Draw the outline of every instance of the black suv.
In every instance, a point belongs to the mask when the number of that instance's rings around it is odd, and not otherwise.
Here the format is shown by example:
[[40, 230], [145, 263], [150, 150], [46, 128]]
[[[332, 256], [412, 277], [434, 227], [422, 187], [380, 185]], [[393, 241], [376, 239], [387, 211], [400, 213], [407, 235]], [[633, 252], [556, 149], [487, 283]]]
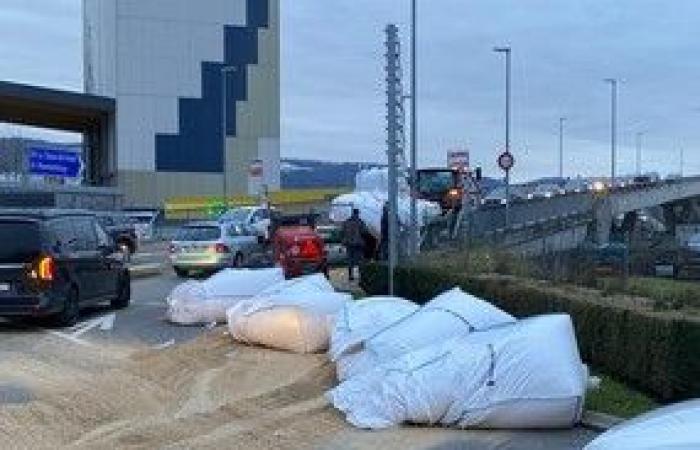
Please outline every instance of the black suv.
[[98, 223], [94, 214], [88, 212], [51, 210], [0, 210], [0, 317], [26, 317], [49, 318], [58, 326], [70, 326], [76, 323], [82, 306], [100, 302], [109, 301], [114, 308], [126, 308], [130, 300], [130, 279], [128, 270], [116, 253], [115, 244]]

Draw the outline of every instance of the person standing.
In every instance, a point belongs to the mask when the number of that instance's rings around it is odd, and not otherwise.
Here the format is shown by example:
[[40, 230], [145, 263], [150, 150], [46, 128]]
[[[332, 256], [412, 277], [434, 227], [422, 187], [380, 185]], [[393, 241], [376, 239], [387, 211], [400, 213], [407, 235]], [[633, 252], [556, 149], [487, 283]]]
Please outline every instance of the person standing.
[[379, 261], [386, 261], [388, 258], [388, 252], [389, 244], [388, 246], [389, 234], [389, 206], [388, 202], [385, 202], [382, 209], [381, 226], [381, 232], [379, 248], [378, 257]]
[[360, 213], [359, 209], [353, 208], [351, 217], [344, 222], [342, 228], [342, 240], [343, 244], [346, 248], [348, 257], [348, 277], [349, 281], [354, 281], [354, 269], [359, 266], [364, 252], [365, 243], [364, 236], [367, 232], [366, 226], [360, 218]]

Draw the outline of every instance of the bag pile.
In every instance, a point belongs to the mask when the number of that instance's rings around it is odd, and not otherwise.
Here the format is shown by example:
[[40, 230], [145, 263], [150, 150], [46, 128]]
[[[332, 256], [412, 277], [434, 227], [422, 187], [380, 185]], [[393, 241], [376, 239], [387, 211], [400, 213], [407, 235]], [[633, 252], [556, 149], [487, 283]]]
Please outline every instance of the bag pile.
[[[381, 222], [383, 207], [388, 200], [388, 173], [387, 169], [374, 168], [358, 172], [356, 176], [355, 188], [353, 192], [336, 197], [331, 203], [329, 218], [336, 223], [342, 223], [350, 217], [353, 208], [360, 210], [360, 217], [373, 235], [379, 239], [381, 232]], [[417, 216], [418, 226], [422, 227], [441, 214], [440, 204], [419, 199], [417, 203]], [[405, 181], [399, 185], [398, 217], [399, 223], [405, 226], [410, 223], [410, 212], [411, 204], [410, 191]]]
[[285, 281], [280, 269], [226, 270], [203, 282], [189, 281], [175, 288], [168, 298], [168, 318], [179, 323], [209, 323], [226, 319], [231, 337], [239, 342], [299, 353], [310, 353], [328, 350], [329, 359], [336, 364], [339, 385], [326, 394], [327, 398], [355, 426], [368, 429], [387, 428], [404, 422], [465, 428], [569, 428], [579, 422], [588, 381], [588, 371], [581, 361], [571, 320], [568, 315], [548, 315], [520, 321], [489, 303], [455, 288], [439, 295], [421, 307], [404, 299], [393, 297], [377, 297], [353, 301], [350, 295], [336, 292], [326, 278], [319, 274]]
[[[588, 374], [580, 359], [570, 318], [566, 315], [551, 315], [524, 320], [512, 325], [481, 332], [468, 333], [406, 353], [346, 380], [326, 395], [334, 406], [344, 412], [349, 422], [360, 428], [379, 429], [398, 425], [405, 422], [463, 428], [554, 428], [573, 427], [580, 419]], [[442, 328], [442, 321], [432, 324], [437, 329]]]
[[227, 321], [230, 333], [234, 340], [247, 344], [253, 344], [300, 353], [309, 353], [325, 351], [328, 347], [335, 316], [353, 298], [348, 294], [336, 293], [323, 275], [311, 275], [275, 285], [252, 298], [238, 303], [227, 311]]
[[[374, 320], [379, 327], [373, 335], [366, 337], [348, 349], [347, 345], [343, 350], [331, 355], [331, 359], [336, 363], [338, 378], [342, 381], [371, 369], [384, 362], [390, 361], [414, 350], [455, 337], [466, 335], [475, 331], [483, 331], [494, 327], [516, 323], [515, 318], [486, 302], [456, 288], [434, 298], [420, 309], [413, 310], [410, 314], [398, 316], [400, 308], [396, 308], [396, 316], [384, 323]], [[343, 330], [339, 329], [340, 336], [334, 339], [343, 339]]]
[[276, 285], [285, 281], [284, 274], [280, 268], [253, 270], [245, 269], [228, 269], [221, 271], [207, 279], [202, 281], [193, 280], [187, 281], [175, 287], [166, 300], [167, 305], [166, 318], [171, 322], [184, 325], [207, 324], [215, 322], [220, 323], [226, 321], [226, 311], [239, 302], [253, 297], [262, 292], [266, 287]]

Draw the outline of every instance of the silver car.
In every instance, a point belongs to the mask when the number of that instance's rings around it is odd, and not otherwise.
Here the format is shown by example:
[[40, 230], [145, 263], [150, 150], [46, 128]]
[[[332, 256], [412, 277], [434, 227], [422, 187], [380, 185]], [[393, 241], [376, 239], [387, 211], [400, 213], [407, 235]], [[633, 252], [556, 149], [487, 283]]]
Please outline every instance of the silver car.
[[196, 222], [188, 224], [178, 230], [170, 245], [169, 252], [170, 261], [177, 275], [183, 278], [193, 271], [204, 272], [214, 272], [224, 268], [235, 267], [243, 267], [250, 258], [260, 247], [259, 240], [254, 231], [247, 226], [227, 223], [221, 223], [213, 222]]

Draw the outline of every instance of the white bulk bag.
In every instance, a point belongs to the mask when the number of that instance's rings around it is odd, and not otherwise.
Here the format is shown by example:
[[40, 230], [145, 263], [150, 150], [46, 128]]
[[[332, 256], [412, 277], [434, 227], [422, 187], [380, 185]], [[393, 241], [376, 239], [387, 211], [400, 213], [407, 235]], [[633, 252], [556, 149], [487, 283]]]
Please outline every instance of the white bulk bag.
[[700, 448], [700, 400], [692, 400], [661, 408], [647, 413], [618, 425], [598, 437], [585, 447], [585, 450], [649, 450], [654, 449], [695, 450]]
[[331, 339], [329, 354], [331, 360], [336, 361], [345, 352], [360, 344], [386, 328], [418, 310], [418, 305], [405, 299], [396, 297], [369, 297], [347, 303], [338, 314]]
[[[329, 217], [332, 222], [341, 223], [349, 218], [353, 209], [359, 209], [360, 217], [367, 227], [369, 232], [376, 237], [380, 237], [381, 231], [381, 221], [384, 205], [388, 198], [386, 192], [376, 191], [355, 191], [335, 198], [331, 203]], [[417, 218], [418, 226], [422, 227], [433, 219], [441, 214], [441, 207], [436, 203], [418, 199], [417, 204]], [[410, 224], [410, 195], [399, 196], [399, 203], [398, 220], [401, 225], [406, 226]]]
[[530, 428], [569, 428], [579, 421], [585, 393], [587, 372], [580, 359], [570, 318], [566, 315], [552, 315], [525, 320], [513, 325], [471, 334], [422, 348], [345, 381], [326, 395], [334, 406], [345, 413], [348, 421], [359, 428], [377, 429], [394, 426], [405, 422], [466, 428], [523, 429]]
[[315, 292], [303, 293], [298, 292], [266, 296], [261, 296], [241, 302], [228, 310], [227, 315], [228, 326], [231, 336], [237, 341], [248, 344], [253, 344], [300, 353], [311, 353], [326, 350], [329, 344], [329, 339], [335, 316], [344, 305], [353, 299], [349, 294], [330, 292]]
[[317, 292], [335, 292], [334, 288], [327, 278], [322, 274], [312, 274], [278, 282], [270, 285], [265, 286], [255, 295], [260, 297], [291, 294], [303, 294]]
[[248, 299], [256, 295], [269, 286], [278, 284], [284, 281], [284, 275], [281, 269], [275, 268], [273, 269], [226, 269], [203, 281], [189, 280], [175, 287], [166, 300], [167, 305], [166, 318], [171, 322], [188, 325], [226, 321], [226, 310], [241, 300]]
[[345, 351], [338, 359], [337, 371], [340, 380], [357, 375], [378, 365], [420, 348], [473, 332], [515, 323], [515, 318], [485, 301], [455, 288], [438, 296], [413, 313], [394, 323], [367, 339], [350, 351]]

